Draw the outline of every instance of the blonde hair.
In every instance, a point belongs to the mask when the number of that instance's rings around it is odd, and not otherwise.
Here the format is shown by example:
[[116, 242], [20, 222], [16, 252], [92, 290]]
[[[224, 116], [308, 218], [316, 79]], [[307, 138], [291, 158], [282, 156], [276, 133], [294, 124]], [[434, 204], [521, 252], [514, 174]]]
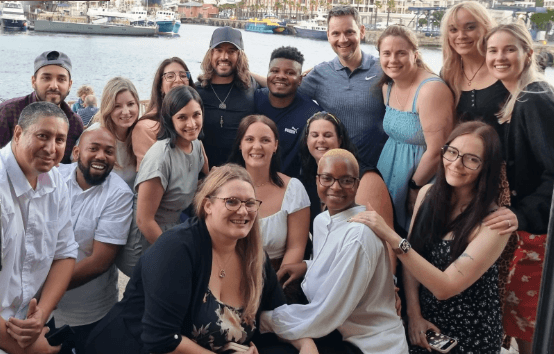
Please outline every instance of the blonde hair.
[[[390, 36], [395, 37], [399, 37], [405, 40], [411, 47], [412, 51], [416, 54], [416, 58], [415, 63], [417, 67], [426, 71], [430, 73], [435, 73], [423, 62], [421, 54], [419, 50], [419, 46], [417, 37], [415, 33], [406, 27], [402, 25], [389, 25], [380, 36], [377, 42], [376, 48], [380, 54], [380, 47], [384, 39]], [[385, 84], [393, 80], [387, 75], [383, 73], [383, 75], [378, 84], [379, 87], [381, 87]]]
[[[251, 85], [251, 78], [249, 68], [248, 60], [244, 51], [237, 48], [238, 50], [238, 56], [236, 66], [236, 71], [234, 75], [234, 83], [239, 87], [243, 89], [248, 89]], [[201, 83], [201, 87], [206, 87], [210, 82], [214, 75], [214, 69], [212, 66], [211, 61], [213, 54], [214, 49], [209, 49], [206, 54], [201, 64], [202, 74], [198, 78]]]
[[486, 52], [485, 42], [485, 38], [487, 34], [496, 24], [485, 7], [480, 4], [476, 1], [465, 1], [451, 7], [445, 14], [441, 23], [441, 32], [443, 56], [443, 65], [441, 71], [441, 76], [454, 93], [454, 106], [458, 105], [462, 91], [461, 88], [463, 77], [461, 56], [450, 46], [449, 39], [449, 26], [456, 22], [456, 18], [459, 10], [463, 9], [469, 12], [477, 21], [482, 32], [480, 41], [477, 45], [477, 50], [484, 60]]
[[347, 150], [338, 148], [336, 148], [328, 151], [321, 157], [320, 162], [320, 164], [323, 159], [333, 158], [334, 157], [343, 158], [341, 159], [348, 161], [355, 168], [356, 174], [359, 174], [359, 165], [354, 154]]
[[533, 42], [529, 31], [520, 23], [512, 23], [505, 25], [500, 25], [491, 30], [486, 37], [487, 42], [494, 34], [501, 32], [505, 32], [512, 36], [514, 39], [528, 56], [517, 83], [516, 89], [510, 95], [505, 105], [497, 114], [498, 119], [500, 124], [510, 121], [516, 101], [517, 101], [521, 93], [525, 93], [524, 89], [531, 83], [539, 81], [545, 81], [544, 76], [539, 72], [536, 61], [535, 54], [533, 51]]
[[87, 95], [86, 96], [90, 95], [94, 95], [94, 91], [92, 87], [88, 85], [82, 85], [77, 91], [77, 95], [79, 98], [83, 95]]
[[[91, 123], [98, 122], [105, 127], [117, 138], [116, 130], [116, 126], [114, 122], [111, 118], [111, 114], [115, 109], [115, 101], [118, 94], [126, 91], [130, 92], [136, 101], [137, 107], [139, 107], [140, 103], [137, 90], [132, 82], [128, 79], [121, 77], [114, 77], [107, 82], [102, 93], [101, 105], [99, 110], [95, 115]], [[130, 157], [134, 165], [136, 165], [136, 157], [133, 151], [132, 146], [131, 134], [136, 122], [128, 129], [127, 135], [125, 138], [125, 144], [128, 156]]]
[[[256, 314], [259, 307], [262, 293], [264, 277], [264, 266], [265, 256], [262, 245], [262, 240], [258, 218], [256, 215], [251, 229], [247, 236], [237, 241], [236, 250], [242, 261], [242, 273], [243, 275], [240, 286], [244, 304], [242, 315], [242, 320], [246, 323], [250, 325], [254, 324]], [[240, 180], [249, 183], [254, 190], [254, 185], [246, 169], [236, 164], [229, 163], [211, 171], [200, 186], [194, 198], [194, 203], [196, 215], [201, 219], [205, 221], [207, 215], [204, 206], [209, 197], [216, 195], [219, 190], [227, 183], [233, 180]]]

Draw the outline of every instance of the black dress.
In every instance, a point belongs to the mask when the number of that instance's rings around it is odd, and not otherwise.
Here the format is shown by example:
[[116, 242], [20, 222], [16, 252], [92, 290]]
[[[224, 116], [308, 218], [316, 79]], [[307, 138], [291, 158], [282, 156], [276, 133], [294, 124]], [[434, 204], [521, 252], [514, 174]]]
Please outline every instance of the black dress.
[[[428, 289], [421, 285], [419, 295], [422, 316], [440, 329], [441, 333], [458, 340], [458, 345], [451, 350], [451, 354], [467, 353], [480, 354], [489, 354], [500, 353], [503, 333], [502, 329], [501, 308], [498, 290], [498, 272], [497, 265], [493, 264], [475, 283], [461, 293], [446, 300], [439, 301]], [[441, 240], [433, 245], [425, 258], [443, 272], [451, 263], [450, 256], [451, 240]], [[410, 346], [410, 353], [428, 353], [426, 349], [418, 346]]]

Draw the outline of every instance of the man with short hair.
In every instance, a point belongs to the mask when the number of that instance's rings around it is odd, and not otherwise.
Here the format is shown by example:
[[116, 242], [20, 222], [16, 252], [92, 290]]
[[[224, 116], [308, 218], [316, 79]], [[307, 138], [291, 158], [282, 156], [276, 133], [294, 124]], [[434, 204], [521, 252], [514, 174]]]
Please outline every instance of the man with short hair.
[[328, 41], [337, 55], [336, 59], [316, 65], [302, 81], [300, 92], [317, 101], [320, 106], [340, 119], [345, 126], [353, 143], [357, 146], [362, 171], [369, 166], [376, 166], [383, 146], [388, 137], [383, 128], [383, 121], [385, 110], [381, 88], [376, 85], [381, 76], [382, 72], [379, 59], [362, 51], [360, 45], [365, 33], [365, 28], [361, 23], [359, 13], [353, 6], [337, 6], [330, 10], [328, 16]]
[[73, 228], [79, 246], [76, 265], [67, 292], [60, 301], [54, 313], [54, 318], [57, 328], [68, 323], [75, 332], [74, 346], [77, 354], [84, 353], [86, 340], [91, 330], [109, 311], [118, 300], [118, 289], [117, 285], [118, 275], [114, 262], [118, 249], [126, 243], [132, 216], [133, 193], [127, 184], [112, 170], [116, 161], [116, 137], [108, 130], [96, 123], [84, 131], [73, 151], [73, 158], [75, 162], [70, 165], [60, 165], [59, 170], [68, 188]]
[[201, 65], [202, 73], [196, 86], [204, 105], [203, 143], [210, 167], [222, 165], [226, 162], [234, 142], [240, 121], [245, 117], [255, 112], [254, 93], [259, 86], [250, 73], [241, 32], [230, 27], [221, 27], [214, 30], [210, 43], [210, 48], [206, 54]]
[[271, 54], [267, 78], [267, 88], [258, 89], [255, 94], [256, 112], [272, 119], [277, 125], [279, 133], [279, 144], [281, 148], [281, 172], [291, 177], [298, 178], [300, 173], [300, 149], [299, 144], [302, 132], [308, 119], [314, 114], [320, 111], [320, 107], [307, 97], [297, 92], [302, 80], [302, 65], [304, 61], [304, 55], [296, 48], [288, 46], [275, 49]]
[[87, 95], [84, 101], [84, 108], [78, 110], [77, 112], [79, 116], [80, 116], [84, 126], [87, 126], [90, 122], [94, 115], [98, 112], [99, 108], [97, 106], [97, 100], [95, 96], [93, 95]]
[[0, 147], [5, 146], [11, 140], [20, 115], [23, 109], [31, 103], [42, 101], [51, 102], [59, 106], [66, 116], [69, 122], [69, 129], [67, 137], [66, 146], [62, 161], [64, 163], [70, 163], [70, 156], [74, 145], [83, 130], [83, 124], [79, 116], [71, 110], [68, 104], [64, 101], [70, 91], [72, 83], [71, 77], [72, 65], [70, 60], [66, 54], [56, 51], [47, 51], [38, 56], [35, 60], [34, 65], [34, 74], [31, 79], [31, 81], [34, 92], [26, 96], [10, 99], [0, 104]]
[[0, 273], [0, 349], [12, 354], [27, 353], [56, 353], [60, 349], [49, 346], [44, 336], [47, 330], [44, 325], [68, 286], [75, 263], [78, 245], [75, 241], [71, 220], [71, 208], [67, 195], [67, 188], [58, 170], [54, 168], [61, 160], [64, 152], [69, 124], [65, 113], [55, 104], [48, 102], [35, 102], [24, 108], [14, 129], [12, 141], [0, 151], [0, 202], [2, 249], [0, 254], [2, 266]]

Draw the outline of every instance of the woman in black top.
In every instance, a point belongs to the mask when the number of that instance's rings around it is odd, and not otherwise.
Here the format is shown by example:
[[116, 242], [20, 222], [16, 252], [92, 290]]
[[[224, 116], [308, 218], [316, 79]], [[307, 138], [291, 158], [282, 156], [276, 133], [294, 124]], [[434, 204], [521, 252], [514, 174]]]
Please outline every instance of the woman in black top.
[[[91, 333], [87, 347], [87, 353], [117, 354], [158, 353], [211, 353], [220, 351], [227, 343], [232, 342], [251, 346], [245, 353], [253, 354], [258, 352], [251, 340], [256, 331], [261, 311], [273, 309], [285, 303], [283, 295], [274, 272], [264, 254], [258, 224], [257, 211], [261, 203], [255, 199], [253, 184], [245, 169], [236, 165], [229, 164], [212, 171], [202, 184], [194, 200], [197, 217], [162, 234], [155, 244], [138, 262], [121, 302], [116, 305]], [[303, 353], [318, 353], [312, 340], [305, 339], [292, 343]]]

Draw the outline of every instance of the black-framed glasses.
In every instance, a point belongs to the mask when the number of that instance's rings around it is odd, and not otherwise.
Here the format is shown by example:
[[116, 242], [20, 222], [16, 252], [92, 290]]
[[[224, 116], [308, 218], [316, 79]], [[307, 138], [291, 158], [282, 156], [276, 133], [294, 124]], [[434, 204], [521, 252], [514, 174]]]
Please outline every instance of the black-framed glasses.
[[209, 198], [214, 198], [223, 200], [226, 208], [231, 211], [235, 211], [239, 210], [242, 204], [244, 204], [247, 212], [257, 212], [262, 203], [262, 201], [254, 199], [249, 199], [244, 201], [239, 199], [235, 197], [229, 197], [225, 198], [221, 197], [212, 196]]
[[471, 154], [467, 153], [463, 155], [460, 154], [458, 149], [448, 145], [442, 146], [442, 152], [443, 158], [449, 161], [453, 162], [457, 160], [458, 158], [462, 158], [462, 162], [463, 166], [471, 170], [478, 170], [482, 163], [482, 159], [478, 156]]
[[185, 79], [189, 81], [191, 80], [191, 75], [190, 71], [180, 71], [178, 74], [174, 72], [167, 72], [162, 75], [165, 79], [166, 81], [171, 82], [175, 81], [178, 75], [183, 82], [185, 81]]
[[342, 188], [353, 188], [356, 182], [360, 178], [350, 177], [352, 176], [347, 176], [339, 178], [335, 178], [328, 174], [317, 174], [317, 179], [318, 177], [319, 183], [323, 186], [328, 187], [332, 186], [336, 180]]

